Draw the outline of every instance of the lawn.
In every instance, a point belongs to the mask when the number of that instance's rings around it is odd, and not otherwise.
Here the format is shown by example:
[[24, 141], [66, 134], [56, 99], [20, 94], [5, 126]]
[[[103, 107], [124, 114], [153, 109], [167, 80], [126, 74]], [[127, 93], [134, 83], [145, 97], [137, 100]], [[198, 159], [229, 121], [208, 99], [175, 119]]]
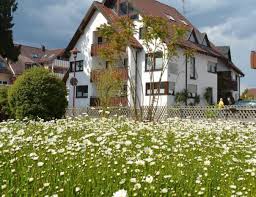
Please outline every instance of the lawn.
[[148, 123], [138, 123], [121, 118], [101, 119], [91, 119], [87, 117], [81, 117], [74, 120], [70, 119], [48, 122], [20, 121], [12, 121], [0, 123], [0, 195], [5, 196], [109, 196], [121, 197], [126, 196], [204, 196], [229, 197], [241, 196], [256, 197], [256, 123], [245, 123], [222, 121], [190, 120], [170, 119], [158, 124]]

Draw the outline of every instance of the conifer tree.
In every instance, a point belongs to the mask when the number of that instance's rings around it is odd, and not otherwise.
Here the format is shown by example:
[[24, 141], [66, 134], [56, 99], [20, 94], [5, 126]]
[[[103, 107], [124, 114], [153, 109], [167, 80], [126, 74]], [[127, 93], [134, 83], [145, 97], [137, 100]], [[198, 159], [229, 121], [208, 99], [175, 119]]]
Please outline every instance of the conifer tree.
[[1, 0], [0, 3], [0, 54], [3, 58], [7, 58], [8, 61], [17, 61], [17, 59], [20, 53], [20, 47], [14, 45], [13, 38], [13, 33], [12, 29], [14, 25], [13, 20], [13, 15], [17, 8], [18, 3], [14, 0]]

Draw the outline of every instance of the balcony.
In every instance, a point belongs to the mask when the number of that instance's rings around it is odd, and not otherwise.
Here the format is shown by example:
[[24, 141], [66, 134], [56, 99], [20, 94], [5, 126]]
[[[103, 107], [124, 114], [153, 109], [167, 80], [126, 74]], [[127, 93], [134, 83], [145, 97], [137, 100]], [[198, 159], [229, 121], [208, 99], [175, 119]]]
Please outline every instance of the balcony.
[[[127, 81], [128, 79], [128, 69], [123, 67], [119, 67], [111, 69], [114, 71], [112, 72], [116, 72], [117, 76], [121, 78], [123, 81]], [[105, 71], [107, 70], [105, 69], [98, 69], [96, 70], [92, 70], [91, 73], [91, 82], [96, 82], [104, 72]]]
[[232, 79], [232, 76], [230, 71], [226, 71], [228, 72], [219, 72], [218, 75], [218, 83], [219, 89], [224, 90], [229, 90], [238, 91], [238, 83], [237, 81]]
[[96, 57], [99, 56], [99, 50], [107, 46], [107, 44], [92, 44], [91, 47], [91, 55], [92, 57]]
[[55, 59], [57, 60], [54, 60], [51, 64], [45, 65], [45, 68], [49, 69], [52, 73], [54, 73], [55, 76], [61, 79], [62, 79], [67, 72], [69, 68], [69, 61], [59, 60]]
[[[113, 97], [111, 100], [111, 101], [110, 105], [113, 106], [128, 106], [128, 98], [126, 97]], [[100, 106], [100, 99], [96, 97], [91, 97], [90, 100], [90, 106], [93, 107]]]

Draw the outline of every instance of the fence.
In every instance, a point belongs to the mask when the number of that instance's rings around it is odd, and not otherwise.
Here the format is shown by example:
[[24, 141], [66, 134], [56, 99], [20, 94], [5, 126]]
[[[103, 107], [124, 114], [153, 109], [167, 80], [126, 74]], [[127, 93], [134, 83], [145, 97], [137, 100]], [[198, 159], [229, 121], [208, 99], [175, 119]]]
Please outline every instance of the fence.
[[[207, 107], [195, 106], [191, 107], [175, 106], [168, 107], [142, 107], [142, 109], [137, 109], [137, 116], [141, 120], [149, 120], [149, 117], [153, 115], [155, 121], [160, 121], [165, 120], [168, 118], [173, 118], [177, 117], [181, 118], [202, 119], [208, 118], [217, 119], [245, 120], [248, 121], [256, 121], [256, 107], [229, 106], [227, 106], [221, 110], [214, 107]], [[74, 109], [67, 109], [66, 116], [77, 116], [86, 114], [91, 117], [97, 118], [102, 116], [104, 112], [101, 108], [78, 108]], [[119, 116], [124, 116], [128, 118], [132, 118], [136, 117], [134, 108], [129, 107], [112, 107], [107, 109], [107, 113], [108, 117]]]

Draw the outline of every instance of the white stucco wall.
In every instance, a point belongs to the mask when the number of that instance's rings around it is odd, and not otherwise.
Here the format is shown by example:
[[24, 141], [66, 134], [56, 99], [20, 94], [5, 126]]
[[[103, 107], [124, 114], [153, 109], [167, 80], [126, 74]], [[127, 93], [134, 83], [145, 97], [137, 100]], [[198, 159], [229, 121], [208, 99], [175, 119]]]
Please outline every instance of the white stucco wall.
[[[76, 77], [78, 80], [78, 86], [84, 85], [88, 85], [88, 98], [76, 98], [76, 107], [80, 108], [81, 107], [88, 107], [90, 104], [90, 97], [92, 96], [96, 96], [96, 94], [95, 85], [90, 82], [90, 74], [92, 67], [92, 65], [102, 65], [99, 63], [97, 63], [97, 58], [92, 58], [91, 55], [91, 46], [93, 43], [94, 38], [92, 37], [94, 36], [93, 32], [96, 31], [99, 26], [108, 22], [107, 21], [106, 19], [100, 12], [96, 11], [88, 24], [84, 30], [83, 34], [80, 38], [75, 46], [77, 48], [82, 52], [77, 56], [77, 61], [82, 60], [84, 61], [84, 71], [82, 72], [76, 72]], [[70, 84], [70, 80], [73, 76], [73, 73], [70, 73], [69, 79], [67, 81], [67, 87], [69, 91], [69, 107], [72, 107], [73, 92], [73, 88]], [[72, 56], [69, 61], [74, 61]]]
[[[207, 87], [213, 88], [213, 102], [217, 102], [217, 74], [209, 73], [207, 69], [208, 61], [212, 62], [217, 63], [217, 58], [212, 57], [197, 53], [195, 53], [197, 79], [192, 81], [190, 78], [190, 64], [188, 64], [188, 84], [192, 84], [197, 85], [198, 95], [200, 95], [201, 105], [205, 105], [206, 103], [204, 96]], [[171, 60], [171, 62], [177, 64], [178, 68], [177, 74], [173, 74], [167, 69], [163, 74], [162, 81], [175, 82], [175, 92], [180, 92], [185, 89], [185, 56], [183, 55], [184, 51], [180, 48], [178, 52], [179, 56]], [[139, 53], [138, 64], [139, 70], [139, 74], [141, 77], [141, 81], [139, 81], [138, 90], [140, 94], [141, 105], [149, 105], [150, 101], [150, 96], [146, 96], [146, 83], [150, 82], [150, 72], [145, 72], [145, 55], [147, 50], [144, 45], [143, 50]], [[166, 96], [159, 96], [159, 101], [158, 106], [172, 105], [176, 104], [175, 103], [175, 96], [170, 95]], [[154, 71], [154, 80], [155, 82], [159, 81], [161, 71]], [[139, 21], [135, 21], [135, 26], [138, 32], [140, 28], [144, 25]], [[139, 33], [137, 33], [134, 37], [143, 45], [143, 41], [139, 39]]]
[[[75, 47], [77, 48], [82, 52], [78, 56], [77, 60], [84, 60], [84, 72], [76, 72], [76, 77], [78, 80], [78, 86], [83, 85], [88, 85], [88, 98], [76, 99], [76, 107], [88, 107], [90, 104], [90, 96], [97, 96], [95, 84], [90, 82], [90, 73], [92, 69], [104, 68], [105, 62], [96, 57], [91, 58], [91, 46], [94, 41], [94, 33], [100, 25], [107, 23], [106, 18], [100, 13], [96, 11], [85, 29], [83, 34], [78, 41]], [[205, 105], [206, 103], [204, 96], [207, 87], [211, 87], [213, 90], [213, 102], [217, 103], [217, 74], [209, 73], [208, 70], [208, 62], [218, 63], [217, 58], [197, 53], [195, 53], [196, 69], [196, 73], [197, 79], [195, 80], [190, 79], [190, 63], [188, 63], [188, 84], [192, 84], [197, 85], [197, 94], [200, 95], [200, 105]], [[138, 51], [137, 62], [138, 73], [137, 74], [137, 92], [141, 106], [146, 106], [150, 104], [150, 96], [146, 96], [146, 83], [150, 83], [150, 72], [145, 72], [145, 55], [147, 50], [144, 46], [143, 49]], [[177, 73], [175, 74], [171, 73], [169, 69], [166, 69], [162, 77], [162, 81], [175, 82], [175, 93], [180, 92], [185, 89], [185, 58], [183, 54], [185, 52], [180, 48], [178, 52], [179, 56], [172, 60], [171, 63], [177, 64]], [[128, 81], [128, 96], [129, 104], [133, 104], [130, 90], [131, 82], [135, 82], [135, 64], [136, 50], [128, 47], [127, 51], [129, 64], [129, 74], [131, 81]], [[175, 96], [169, 95], [159, 96], [158, 106], [175, 105]], [[70, 83], [70, 79], [74, 76], [71, 72], [69, 78], [67, 81], [67, 87], [69, 91], [69, 107], [72, 107], [73, 89]], [[162, 71], [154, 71], [154, 81], [158, 82]], [[138, 29], [143, 26], [139, 21], [135, 21], [136, 28]], [[135, 37], [143, 46], [143, 40], [139, 40], [139, 34], [137, 33]], [[218, 67], [218, 69], [228, 69], [223, 65]], [[70, 61], [73, 61], [72, 56]]]

